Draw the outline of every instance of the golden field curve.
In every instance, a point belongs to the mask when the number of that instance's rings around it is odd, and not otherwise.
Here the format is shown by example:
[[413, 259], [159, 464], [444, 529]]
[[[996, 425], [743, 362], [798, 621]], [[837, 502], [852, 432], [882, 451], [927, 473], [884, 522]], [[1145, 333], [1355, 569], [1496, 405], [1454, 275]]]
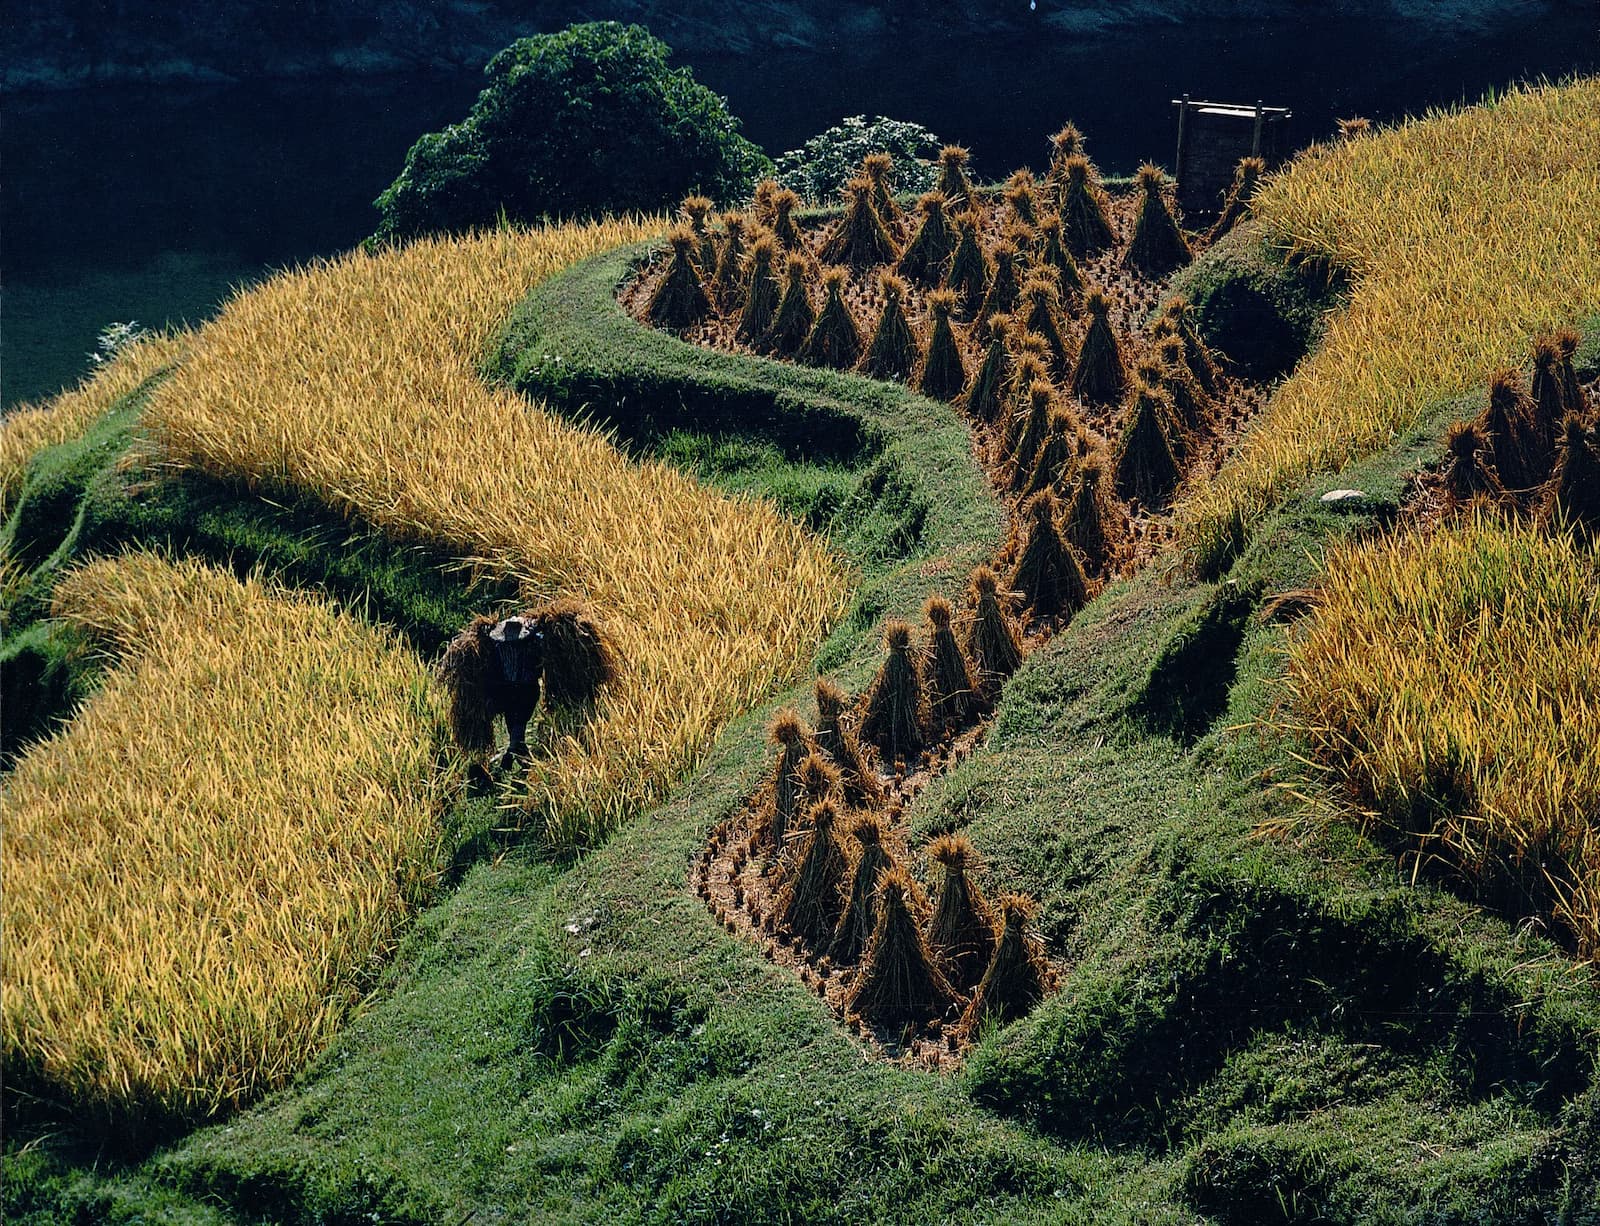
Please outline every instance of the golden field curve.
[[112, 643], [120, 659], [70, 725], [22, 754], [5, 788], [4, 1047], [8, 1075], [72, 1100], [75, 1111], [112, 1117], [204, 1114], [238, 1104], [284, 1081], [328, 1041], [368, 985], [439, 866], [440, 819], [453, 776], [438, 769], [445, 701], [422, 663], [387, 634], [313, 597], [283, 591], [190, 561], [137, 553], [91, 562], [61, 577], [53, 610]]
[[804, 669], [819, 638], [844, 605], [848, 575], [820, 544], [766, 503], [717, 495], [663, 464], [630, 462], [600, 433], [573, 425], [480, 378], [476, 365], [518, 301], [542, 278], [590, 254], [662, 232], [665, 223], [647, 219], [492, 232], [346, 256], [278, 276], [234, 300], [193, 338], [183, 364], [152, 396], [144, 417], [164, 459], [261, 490], [311, 496], [393, 537], [442, 544], [476, 565], [517, 577], [530, 600], [563, 593], [586, 597], [613, 632], [626, 662], [623, 677], [592, 720], [580, 726], [544, 724], [534, 730], [536, 758], [522, 803], [559, 847], [591, 842], [654, 798], [705, 750], [726, 720]]
[[1600, 78], [1563, 85], [1525, 88], [1480, 105], [1312, 150], [1263, 185], [1252, 205], [1272, 239], [1292, 255], [1328, 261], [1352, 275], [1352, 299], [1332, 318], [1319, 348], [1299, 365], [1213, 480], [1196, 488], [1179, 509], [1179, 519], [1203, 562], [1221, 561], [1242, 544], [1248, 529], [1295, 480], [1375, 451], [1413, 425], [1432, 403], [1482, 385], [1492, 369], [1521, 362], [1533, 335], [1600, 310]]
[[1600, 588], [1600, 570], [1594, 550], [1568, 535], [1482, 513], [1455, 527], [1338, 548], [1328, 557], [1318, 607], [1290, 639], [1289, 678], [1299, 721], [1317, 756], [1341, 774], [1360, 810], [1423, 855], [1439, 855], [1475, 881], [1531, 876], [1548, 899], [1548, 915], [1571, 936], [1581, 956], [1600, 957]]

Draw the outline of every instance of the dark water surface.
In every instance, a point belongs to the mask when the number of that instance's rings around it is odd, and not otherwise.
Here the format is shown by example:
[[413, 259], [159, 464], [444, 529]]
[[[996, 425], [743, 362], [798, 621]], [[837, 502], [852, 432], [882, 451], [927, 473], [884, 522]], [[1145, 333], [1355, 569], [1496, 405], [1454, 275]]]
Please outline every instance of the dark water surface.
[[[233, 290], [274, 268], [347, 249], [373, 228], [372, 200], [392, 178], [417, 135], [464, 116], [482, 83], [476, 73], [446, 77], [315, 80], [219, 86], [104, 89], [8, 98], [0, 131], [0, 391], [6, 405], [50, 392], [79, 378], [100, 327], [134, 318], [145, 326], [201, 320]], [[980, 174], [999, 178], [1020, 164], [1043, 164], [1046, 134], [1070, 117], [1086, 132], [1091, 154], [1108, 173], [1131, 171], [1142, 159], [1171, 163], [1176, 134], [1170, 98], [1181, 95], [1292, 107], [1298, 142], [1326, 135], [1336, 115], [1360, 113], [1381, 121], [1478, 96], [1519, 79], [1600, 71], [1595, 19], [1576, 12], [1540, 23], [1444, 36], [1395, 23], [1378, 26], [1319, 15], [1267, 24], [1160, 28], [1095, 39], [953, 44], [937, 38], [847, 49], [832, 57], [800, 52], [686, 60], [702, 80], [727, 97], [749, 136], [776, 155], [851, 113], [885, 114], [923, 123], [945, 139], [970, 145]]]

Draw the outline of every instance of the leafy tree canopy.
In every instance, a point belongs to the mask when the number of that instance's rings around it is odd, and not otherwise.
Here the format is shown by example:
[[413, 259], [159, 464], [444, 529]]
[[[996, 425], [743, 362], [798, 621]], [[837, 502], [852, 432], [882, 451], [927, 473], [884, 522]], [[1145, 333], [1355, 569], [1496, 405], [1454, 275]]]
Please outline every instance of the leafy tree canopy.
[[387, 240], [494, 224], [501, 216], [520, 221], [666, 208], [694, 190], [729, 203], [747, 198], [756, 179], [771, 171], [771, 160], [740, 131], [724, 100], [696, 80], [687, 69], [668, 67], [669, 47], [640, 26], [603, 22], [569, 26], [560, 32], [521, 39], [494, 56], [485, 69], [489, 81], [466, 120], [420, 138], [409, 152], [402, 173], [374, 202], [381, 214], [376, 239]]
[[875, 152], [888, 152], [895, 161], [894, 189], [898, 192], [921, 192], [931, 189], [938, 179], [938, 169], [934, 162], [942, 142], [929, 129], [912, 122], [860, 115], [844, 119], [838, 124], [807, 140], [802, 147], [785, 153], [777, 160], [777, 179], [809, 201], [825, 204], [839, 196], [847, 182], [856, 174], [864, 157]]

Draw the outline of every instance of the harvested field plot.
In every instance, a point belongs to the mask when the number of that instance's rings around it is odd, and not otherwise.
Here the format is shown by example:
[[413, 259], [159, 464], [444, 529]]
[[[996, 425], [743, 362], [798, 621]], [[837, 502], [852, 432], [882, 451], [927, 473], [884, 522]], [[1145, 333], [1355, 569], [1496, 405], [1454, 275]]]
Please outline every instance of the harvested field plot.
[[[708, 200], [691, 197], [668, 248], [623, 289], [620, 301], [635, 317], [705, 346], [845, 369], [903, 383], [962, 408], [974, 430], [974, 445], [997, 487], [1021, 510], [1030, 497], [1049, 492], [1079, 525], [1095, 521], [1073, 544], [1084, 570], [1094, 579], [1129, 574], [1173, 539], [1167, 511], [1186, 484], [1209, 477], [1265, 399], [1260, 388], [1224, 374], [1199, 342], [1182, 299], [1163, 298], [1163, 282], [1214, 236], [1180, 232], [1161, 171], [1145, 166], [1132, 189], [1108, 193], [1081, 152], [1081, 136], [1069, 125], [1055, 137], [1052, 169], [1043, 181], [1019, 170], [1002, 189], [975, 190], [965, 179], [963, 149], [946, 149], [941, 187], [905, 210], [889, 193], [887, 158], [866, 158], [837, 220], [798, 223], [791, 192], [759, 192], [752, 210], [711, 221]], [[1245, 215], [1255, 167], [1246, 165], [1230, 220]]]

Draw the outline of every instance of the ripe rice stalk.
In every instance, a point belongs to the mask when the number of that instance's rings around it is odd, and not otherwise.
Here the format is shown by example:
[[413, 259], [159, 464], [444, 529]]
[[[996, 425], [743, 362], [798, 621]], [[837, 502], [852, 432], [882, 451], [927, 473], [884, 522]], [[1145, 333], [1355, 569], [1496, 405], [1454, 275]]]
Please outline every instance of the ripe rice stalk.
[[981, 304], [991, 276], [991, 267], [979, 241], [980, 218], [971, 212], [958, 215], [955, 220], [957, 243], [951, 259], [945, 285], [956, 294], [958, 309], [965, 314], [973, 313]]
[[799, 194], [791, 189], [783, 188], [773, 196], [773, 219], [771, 227], [781, 246], [787, 252], [803, 252], [803, 239], [792, 214], [801, 204]]
[[1116, 491], [1123, 499], [1137, 499], [1144, 508], [1154, 510], [1166, 507], [1182, 476], [1171, 442], [1169, 424], [1174, 420], [1174, 412], [1165, 392], [1144, 382], [1136, 382], [1133, 387], [1126, 423], [1114, 451]]
[[925, 747], [928, 722], [928, 707], [919, 672], [912, 655], [910, 624], [892, 619], [885, 628], [886, 657], [863, 699], [860, 735], [879, 752], [886, 764], [915, 761]]
[[70, 1103], [76, 1119], [115, 1130], [203, 1118], [235, 1108], [286, 1082], [329, 1042], [362, 999], [415, 909], [431, 895], [443, 864], [442, 815], [462, 776], [447, 754], [447, 698], [424, 664], [393, 636], [316, 598], [200, 564], [143, 552], [96, 560], [59, 577], [52, 612], [107, 641], [116, 662], [70, 724], [24, 751], [8, 776], [0, 807], [6, 838], [5, 890], [0, 899], [0, 1038], [8, 1085]]
[[751, 244], [748, 277], [743, 295], [744, 306], [739, 319], [737, 333], [740, 339], [752, 344], [764, 341], [776, 318], [781, 292], [775, 269], [779, 248], [777, 237], [769, 231], [761, 231]]
[[708, 225], [714, 205], [710, 198], [695, 193], [685, 197], [680, 207], [680, 214], [693, 233], [696, 243], [692, 253], [702, 278], [714, 276], [717, 264], [717, 245]]
[[1085, 298], [1085, 306], [1091, 316], [1068, 385], [1072, 393], [1087, 404], [1098, 405], [1112, 404], [1121, 399], [1128, 384], [1128, 372], [1109, 317], [1110, 301], [1099, 288], [1089, 291]]
[[771, 855], [782, 855], [803, 811], [805, 797], [801, 780], [801, 767], [813, 754], [813, 739], [797, 713], [786, 707], [775, 714], [769, 729], [769, 737], [779, 752], [771, 783], [770, 810], [766, 824]]
[[1498, 501], [1506, 496], [1493, 467], [1488, 441], [1480, 427], [1474, 423], [1456, 422], [1446, 433], [1447, 458], [1442, 480], [1449, 507], [1460, 509], [1480, 498]]
[[1067, 543], [1078, 551], [1090, 573], [1103, 570], [1115, 544], [1122, 535], [1120, 508], [1105, 495], [1105, 462], [1094, 454], [1078, 467], [1073, 486], [1063, 517], [1062, 533]]
[[644, 219], [428, 239], [279, 274], [236, 297], [192, 337], [186, 362], [151, 394], [142, 419], [162, 463], [254, 488], [266, 496], [314, 499], [403, 543], [449, 550], [487, 574], [515, 578], [530, 605], [564, 594], [585, 600], [606, 626], [628, 668], [588, 715], [549, 727], [509, 798], [511, 814], [557, 851], [591, 844], [652, 802], [704, 754], [727, 721], [805, 670], [820, 633], [841, 614], [847, 588], [843, 568], [800, 528], [767, 505], [713, 494], [664, 464], [629, 460], [599, 431], [581, 428], [479, 375], [480, 360], [532, 284], [592, 252], [662, 234], [663, 221]]
[[956, 295], [947, 288], [931, 291], [927, 300], [929, 316], [931, 322], [928, 348], [919, 381], [920, 390], [928, 396], [943, 400], [952, 400], [960, 396], [967, 383], [965, 366], [956, 342], [951, 322], [951, 315], [956, 305]]
[[1192, 433], [1203, 431], [1208, 423], [1213, 403], [1195, 377], [1186, 359], [1186, 353], [1181, 339], [1175, 332], [1162, 338], [1156, 345], [1156, 355], [1160, 364], [1159, 383], [1171, 399], [1179, 421], [1186, 430]]
[[927, 602], [923, 611], [927, 620], [929, 649], [926, 661], [925, 691], [928, 695], [932, 725], [948, 733], [954, 733], [967, 728], [981, 716], [984, 706], [970, 665], [952, 631], [952, 612], [949, 601], [934, 595]]
[[1146, 386], [1163, 394], [1157, 408], [1163, 415], [1162, 426], [1174, 459], [1181, 468], [1191, 453], [1191, 440], [1189, 430], [1168, 386], [1165, 367], [1158, 361], [1146, 357], [1137, 362], [1134, 368], [1134, 387]]
[[1067, 248], [1074, 258], [1083, 261], [1116, 244], [1116, 235], [1108, 216], [1103, 191], [1088, 159], [1079, 155], [1065, 160], [1062, 167], [1064, 185], [1061, 191], [1059, 213], [1062, 221], [1064, 240]]
[[1011, 580], [1011, 587], [1021, 593], [1024, 604], [1037, 616], [1069, 619], [1089, 600], [1088, 587], [1081, 561], [1062, 538], [1059, 528], [1060, 508], [1055, 494], [1048, 490], [1032, 497], [1024, 507], [1025, 533]]
[[1585, 416], [1587, 405], [1573, 365], [1573, 358], [1580, 338], [1574, 329], [1566, 328], [1535, 336], [1533, 344], [1533, 358], [1532, 397], [1536, 407], [1536, 419], [1547, 431], [1552, 457], [1560, 424], [1567, 415]]
[[828, 268], [823, 272], [824, 305], [799, 353], [800, 360], [814, 365], [831, 366], [838, 369], [849, 369], [855, 366], [861, 355], [862, 341], [852, 314], [843, 297], [848, 273], [842, 268]]
[[1007, 346], [1007, 334], [1012, 322], [1009, 316], [995, 316], [990, 319], [990, 337], [985, 350], [983, 359], [962, 401], [963, 410], [975, 420], [992, 424], [998, 417], [1002, 407], [1004, 389], [1009, 377], [1010, 358]]
[[1262, 183], [1253, 210], [1269, 239], [1298, 259], [1321, 260], [1350, 279], [1349, 303], [1329, 319], [1325, 337], [1275, 395], [1213, 480], [1192, 487], [1180, 512], [1180, 527], [1203, 565], [1229, 556], [1276, 498], [1310, 472], [1338, 468], [1408, 432], [1441, 399], [1468, 393], [1485, 372], [1519, 363], [1533, 335], [1600, 311], [1600, 244], [1595, 241], [1591, 210], [1574, 204], [1600, 198], [1600, 80], [1590, 77], [1559, 85], [1536, 84], [1505, 92], [1490, 105], [1439, 112], [1362, 138], [1319, 147]]
[[488, 635], [498, 619], [488, 615], [479, 615], [452, 638], [441, 658], [437, 672], [449, 700], [448, 720], [453, 742], [464, 753], [470, 756], [484, 755], [492, 750], [494, 741], [493, 712], [490, 703], [487, 669], [492, 666], [492, 646]]
[[904, 214], [895, 199], [893, 192], [894, 162], [891, 154], [881, 151], [868, 154], [863, 160], [860, 171], [860, 177], [864, 178], [872, 185], [871, 202], [876, 213], [897, 242], [903, 241], [905, 237]]
[[974, 208], [976, 199], [967, 169], [970, 159], [970, 151], [963, 147], [954, 145], [945, 145], [939, 155], [940, 177], [936, 189], [948, 202], [949, 207], [965, 211]]
[[1016, 308], [1021, 288], [1016, 269], [1018, 254], [1015, 244], [1010, 241], [1001, 241], [992, 249], [993, 275], [979, 309], [976, 321], [980, 335], [992, 335], [994, 318], [1008, 315]]
[[752, 221], [757, 228], [771, 228], [776, 218], [775, 200], [780, 188], [776, 180], [769, 177], [758, 182], [753, 194], [750, 213]]
[[958, 1000], [955, 992], [936, 964], [921, 933], [917, 914], [926, 907], [909, 872], [897, 867], [882, 876], [877, 903], [877, 921], [860, 971], [846, 998], [846, 1010], [879, 1025], [890, 1026], [938, 1019]]
[[1074, 158], [1084, 156], [1084, 141], [1082, 133], [1069, 121], [1051, 137], [1051, 158], [1046, 180], [1047, 193], [1054, 207], [1060, 208], [1068, 178], [1067, 163]]
[[1588, 401], [1577, 375], [1574, 360], [1580, 340], [1578, 332], [1570, 327], [1561, 327], [1552, 334], [1552, 340], [1556, 350], [1556, 371], [1560, 390], [1559, 399], [1566, 412], [1582, 417], [1588, 413]]
[[1033, 469], [1048, 434], [1051, 416], [1055, 409], [1054, 389], [1046, 381], [1036, 381], [1030, 389], [1026, 408], [1016, 433], [1016, 439], [1011, 456], [1011, 481], [1013, 489], [1020, 489]]
[[937, 192], [927, 192], [918, 200], [918, 224], [900, 260], [898, 268], [901, 275], [926, 288], [936, 287], [942, 283], [956, 243], [955, 235], [947, 214], [945, 197]]
[[1003, 1025], [1026, 1015], [1053, 988], [1053, 977], [1039, 940], [1026, 929], [1037, 914], [1037, 903], [1026, 895], [1011, 893], [1000, 897], [1001, 930], [992, 958], [962, 1019], [966, 1029], [972, 1034], [987, 1021]]
[[1600, 852], [1589, 816], [1600, 810], [1600, 591], [1593, 546], [1576, 534], [1550, 533], [1533, 521], [1473, 509], [1431, 532], [1336, 546], [1325, 560], [1318, 601], [1289, 637], [1288, 697], [1295, 733], [1307, 740], [1313, 757], [1339, 780], [1367, 828], [1411, 863], [1444, 862], [1491, 891], [1523, 893], [1525, 913], [1554, 921], [1587, 960], [1600, 957]]
[[1003, 200], [1016, 222], [1031, 229], [1037, 222], [1040, 210], [1031, 173], [1023, 169], [1014, 173], [1003, 192]]
[[702, 319], [711, 309], [710, 299], [701, 281], [695, 257], [698, 246], [694, 233], [686, 227], [675, 227], [668, 236], [671, 253], [666, 273], [653, 292], [647, 305], [646, 314], [654, 326], [675, 331], [681, 331]]
[[992, 960], [996, 943], [997, 917], [968, 873], [978, 865], [975, 850], [966, 836], [945, 834], [933, 840], [928, 849], [929, 858], [943, 869], [939, 894], [927, 935], [928, 946], [944, 968], [953, 987], [963, 994], [974, 990]]
[[1475, 423], [1489, 446], [1492, 463], [1504, 490], [1528, 498], [1545, 481], [1548, 470], [1544, 464], [1543, 445], [1536, 419], [1536, 407], [1523, 384], [1520, 372], [1510, 368], [1501, 368], [1490, 376], [1486, 406]]
[[8, 516], [21, 490], [29, 461], [42, 450], [77, 437], [123, 397], [169, 371], [181, 359], [188, 343], [187, 333], [145, 333], [119, 349], [111, 360], [101, 365], [75, 387], [41, 402], [12, 405], [0, 418], [0, 517]]
[[1015, 672], [1022, 660], [1021, 637], [1015, 620], [1010, 611], [1011, 593], [1000, 594], [996, 573], [987, 566], [978, 566], [972, 573], [969, 584], [973, 615], [968, 627], [966, 645], [968, 656], [974, 664], [981, 694], [987, 704], [992, 705], [997, 700], [1002, 683]]
[[1021, 290], [1021, 304], [1017, 313], [1028, 331], [1043, 339], [1048, 348], [1052, 377], [1057, 380], [1066, 380], [1072, 371], [1072, 363], [1068, 355], [1067, 344], [1060, 321], [1060, 302], [1058, 290], [1048, 279], [1035, 275], [1030, 278]]
[[1199, 335], [1190, 304], [1181, 296], [1174, 296], [1163, 305], [1163, 317], [1171, 327], [1172, 333], [1183, 341], [1185, 359], [1195, 379], [1208, 395], [1216, 395], [1221, 388], [1221, 374], [1210, 352]]
[[1206, 244], [1213, 244], [1251, 214], [1251, 202], [1266, 172], [1264, 159], [1252, 156], [1242, 158], [1236, 166], [1233, 182], [1227, 194], [1222, 211], [1205, 236]]
[[853, 864], [847, 902], [828, 952], [834, 965], [845, 966], [858, 962], [877, 924], [877, 898], [882, 877], [894, 868], [893, 860], [883, 844], [886, 831], [883, 819], [875, 813], [861, 815], [851, 829], [851, 836], [859, 848]]
[[1038, 228], [1039, 244], [1037, 260], [1038, 267], [1053, 269], [1057, 275], [1059, 293], [1064, 302], [1078, 301], [1085, 289], [1080, 269], [1065, 244], [1063, 223], [1058, 215], [1048, 215], [1041, 220]]
[[1538, 510], [1541, 521], [1551, 530], [1569, 527], [1581, 529], [1600, 541], [1600, 427], [1589, 425], [1577, 413], [1569, 413], [1562, 424], [1554, 470], [1544, 489]]
[[1048, 490], [1060, 493], [1066, 492], [1079, 459], [1089, 449], [1083, 425], [1067, 407], [1051, 409], [1044, 444], [1039, 450], [1035, 463], [1021, 485], [1019, 493], [1025, 497]]
[[567, 596], [534, 608], [524, 615], [536, 623], [544, 642], [544, 665], [543, 680], [545, 701], [559, 708], [586, 710], [598, 703], [602, 689], [617, 682], [622, 672], [622, 657], [614, 634], [602, 623], [594, 610], [582, 600]]
[[713, 284], [717, 298], [730, 309], [740, 307], [744, 278], [744, 267], [747, 248], [747, 220], [741, 212], [729, 211], [722, 214], [723, 237], [717, 249], [717, 259]]
[[907, 287], [903, 278], [884, 269], [879, 276], [883, 304], [875, 332], [861, 364], [863, 372], [884, 379], [904, 380], [910, 376], [921, 360], [921, 351], [905, 311]]
[[862, 747], [854, 731], [847, 725], [849, 702], [848, 696], [828, 679], [818, 677], [815, 688], [818, 716], [815, 738], [818, 744], [840, 770], [846, 804], [855, 809], [876, 809], [884, 803], [884, 795], [868, 750]]
[[807, 812], [811, 806], [824, 800], [839, 802], [842, 797], [842, 778], [840, 769], [820, 750], [820, 745], [808, 755], [802, 764], [799, 773], [799, 781]]
[[799, 254], [790, 254], [787, 260], [785, 286], [769, 336], [771, 345], [780, 354], [794, 356], [799, 354], [815, 323], [816, 313], [810, 301], [806, 283], [809, 267], [806, 258]]
[[779, 894], [776, 905], [780, 922], [817, 953], [826, 952], [845, 908], [845, 885], [850, 865], [837, 835], [838, 812], [834, 802], [825, 800], [812, 806], [809, 813], [809, 825], [798, 867]]
[[1190, 262], [1193, 256], [1188, 243], [1172, 212], [1164, 187], [1165, 179], [1159, 167], [1146, 162], [1137, 172], [1136, 183], [1142, 194], [1132, 237], [1123, 258], [1124, 264], [1153, 280], [1158, 280]]
[[872, 200], [874, 189], [872, 183], [864, 179], [855, 179], [847, 186], [845, 212], [824, 241], [819, 254], [824, 263], [861, 268], [895, 262], [899, 253], [894, 239], [875, 209]]

